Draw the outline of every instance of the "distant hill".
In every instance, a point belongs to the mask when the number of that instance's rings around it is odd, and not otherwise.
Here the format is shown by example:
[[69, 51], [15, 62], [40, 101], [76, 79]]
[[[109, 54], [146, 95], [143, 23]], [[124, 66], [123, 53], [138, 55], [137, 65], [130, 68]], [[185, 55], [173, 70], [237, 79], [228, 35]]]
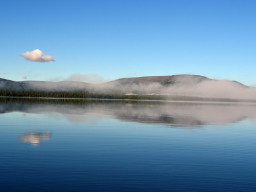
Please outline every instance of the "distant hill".
[[145, 85], [153, 83], [158, 83], [165, 86], [168, 85], [180, 84], [187, 85], [192, 84], [196, 84], [198, 83], [207, 80], [211, 80], [208, 78], [203, 76], [197, 75], [174, 75], [170, 76], [150, 76], [131, 78], [123, 78], [108, 82], [106, 83], [111, 84], [118, 84], [123, 86], [124, 85], [145, 84]]
[[22, 82], [17, 82], [13, 81], [0, 78], [0, 90], [25, 90], [27, 89], [26, 85]]
[[51, 82], [45, 81], [24, 81], [23, 83], [31, 90], [38, 90], [55, 91], [84, 91], [89, 90], [90, 84], [82, 82], [70, 81]]
[[144, 95], [160, 95], [185, 96], [215, 98], [224, 98], [247, 99], [256, 99], [256, 88], [247, 86], [236, 81], [224, 80], [216, 80], [198, 75], [188, 75], [159, 76], [151, 76], [128, 78], [123, 78], [99, 84], [91, 84], [82, 82], [66, 81], [55, 82], [41, 81], [25, 81], [17, 82], [4, 79], [0, 79], [0, 90], [30, 91], [81, 91], [93, 93], [116, 94], [137, 95], [135, 94]]
[[57, 82], [39, 81], [23, 81], [19, 82], [2, 79], [0, 77], [0, 90], [22, 91], [84, 91], [88, 89], [89, 85], [90, 84], [82, 82], [66, 81]]
[[[145, 94], [158, 95], [156, 94], [165, 95], [174, 95], [206, 97], [221, 97], [227, 98], [237, 96], [236, 98], [245, 97], [249, 94], [244, 92], [249, 91], [249, 87], [243, 84], [236, 81], [222, 80], [216, 80], [208, 78], [203, 76], [197, 75], [175, 75], [171, 76], [151, 76], [132, 78], [126, 78], [118, 79], [113, 81], [107, 82], [102, 86], [102, 90], [106, 92], [110, 92], [126, 94]], [[255, 90], [254, 88], [250, 87], [250, 90]], [[256, 93], [254, 97], [256, 99]]]
[[210, 79], [204, 76], [196, 75], [189, 75], [185, 74], [183, 75], [161, 76], [147, 76], [143, 77], [127, 78], [123, 78], [108, 82], [106, 83], [109, 84], [113, 84], [122, 86], [129, 85], [146, 85], [154, 83], [158, 83], [164, 86], [194, 86], [199, 84], [200, 83], [212, 81], [213, 82], [225, 82], [225, 83], [229, 82], [231, 86], [231, 84], [245, 88], [249, 86], [247, 86], [237, 81], [219, 80]]

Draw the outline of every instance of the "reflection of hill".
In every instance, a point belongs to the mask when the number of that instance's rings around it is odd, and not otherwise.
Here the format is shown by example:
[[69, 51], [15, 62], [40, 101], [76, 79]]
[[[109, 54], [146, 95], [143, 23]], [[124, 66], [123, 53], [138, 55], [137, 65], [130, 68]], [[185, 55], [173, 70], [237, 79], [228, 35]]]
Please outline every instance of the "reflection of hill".
[[50, 140], [51, 135], [50, 133], [34, 132], [30, 132], [28, 133], [24, 133], [20, 138], [19, 136], [19, 140], [21, 140], [26, 143], [30, 143], [36, 145], [40, 143], [42, 141], [46, 141]]
[[225, 124], [235, 122], [245, 118], [256, 118], [256, 110], [248, 105], [233, 105], [199, 104], [166, 104], [168, 105], [156, 106], [144, 106], [135, 110], [132, 109], [124, 110], [114, 113], [117, 118], [126, 120], [128, 119], [133, 121], [155, 123], [162, 123], [169, 124], [175, 126], [195, 126], [207, 124]]
[[152, 119], [148, 116], [141, 116], [141, 117], [125, 115], [122, 114], [118, 116], [118, 120], [119, 119], [126, 121], [129, 121], [145, 123], [162, 123], [167, 124], [178, 127], [182, 127], [197, 126], [205, 124], [205, 123], [198, 120], [194, 119], [190, 117], [173, 117], [166, 115], [159, 115], [159, 117]]
[[60, 116], [64, 117], [70, 121], [75, 122], [91, 121], [92, 119], [97, 120], [105, 116], [109, 116], [124, 121], [129, 121], [145, 123], [159, 123], [177, 127], [187, 127], [211, 124], [226, 124], [236, 122], [245, 119], [256, 119], [256, 109], [254, 104], [225, 104], [203, 103], [205, 104], [193, 103], [147, 103], [143, 102], [139, 103], [133, 103], [97, 102], [87, 102], [83, 104], [62, 103], [58, 102], [58, 104], [47, 104], [19, 102], [0, 103], [0, 113], [6, 113], [16, 111], [31, 113], [35, 113], [48, 114], [52, 117]]

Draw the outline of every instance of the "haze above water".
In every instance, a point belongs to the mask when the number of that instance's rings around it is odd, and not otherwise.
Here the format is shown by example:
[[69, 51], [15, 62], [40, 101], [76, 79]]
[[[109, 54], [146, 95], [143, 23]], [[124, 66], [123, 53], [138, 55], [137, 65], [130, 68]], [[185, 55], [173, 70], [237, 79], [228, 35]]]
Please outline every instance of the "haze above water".
[[226, 103], [175, 103], [153, 102], [62, 102], [58, 100], [45, 101], [31, 100], [0, 100], [0, 187], [6, 191], [114, 191], [256, 191], [256, 185], [256, 138], [256, 104]]

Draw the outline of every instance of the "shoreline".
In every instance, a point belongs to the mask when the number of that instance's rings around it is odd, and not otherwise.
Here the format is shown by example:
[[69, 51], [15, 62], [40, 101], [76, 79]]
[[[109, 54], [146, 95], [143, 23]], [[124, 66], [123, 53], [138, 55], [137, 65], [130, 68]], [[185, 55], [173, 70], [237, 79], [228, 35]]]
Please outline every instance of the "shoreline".
[[0, 96], [0, 99], [17, 99], [46, 100], [52, 100], [50, 101], [56, 100], [61, 101], [59, 100], [73, 101], [71, 100], [78, 101], [112, 101], [133, 102], [150, 102], [169, 103], [189, 103], [208, 104], [251, 104], [256, 105], [256, 99], [255, 101], [247, 100], [237, 100], [233, 99], [227, 100], [229, 99], [224, 99], [222, 100], [217, 98], [213, 98], [212, 100], [209, 98], [202, 98], [200, 101], [200, 98], [194, 99], [196, 100], [190, 99], [141, 99], [125, 98], [119, 99], [121, 98], [95, 98], [91, 97], [85, 98], [61, 97], [31, 97], [23, 96], [25, 97], [19, 96]]

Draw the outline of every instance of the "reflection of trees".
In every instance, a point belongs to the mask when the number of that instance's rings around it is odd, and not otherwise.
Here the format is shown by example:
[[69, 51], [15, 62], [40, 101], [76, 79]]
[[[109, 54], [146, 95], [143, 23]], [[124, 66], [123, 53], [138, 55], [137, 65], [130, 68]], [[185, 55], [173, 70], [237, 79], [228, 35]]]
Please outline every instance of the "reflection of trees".
[[42, 141], [46, 141], [50, 140], [51, 135], [50, 133], [34, 132], [30, 132], [28, 133], [24, 133], [21, 137], [20, 135], [19, 140], [21, 140], [26, 143], [31, 143], [31, 144], [36, 146], [37, 145]]
[[106, 117], [118, 119], [124, 121], [147, 123], [151, 124], [152, 123], [165, 124], [174, 127], [197, 127], [202, 125], [215, 124], [227, 124], [237, 122], [246, 119], [256, 119], [256, 103], [198, 103], [194, 102], [190, 103], [175, 102], [171, 103], [165, 102], [138, 102], [104, 101], [67, 100], [66, 101], [60, 100], [27, 100], [22, 100], [8, 101], [1, 103], [0, 99], [0, 113], [8, 113], [16, 111], [27, 113], [48, 115], [52, 118], [58, 119], [62, 116], [72, 122], [95, 122]]

